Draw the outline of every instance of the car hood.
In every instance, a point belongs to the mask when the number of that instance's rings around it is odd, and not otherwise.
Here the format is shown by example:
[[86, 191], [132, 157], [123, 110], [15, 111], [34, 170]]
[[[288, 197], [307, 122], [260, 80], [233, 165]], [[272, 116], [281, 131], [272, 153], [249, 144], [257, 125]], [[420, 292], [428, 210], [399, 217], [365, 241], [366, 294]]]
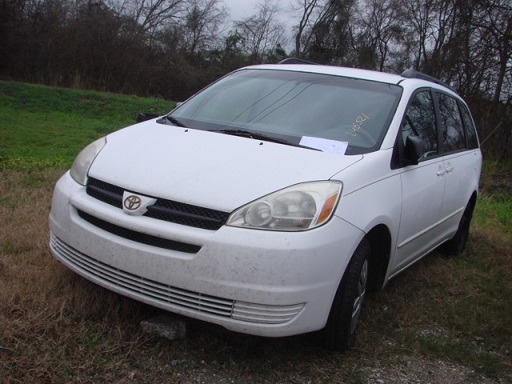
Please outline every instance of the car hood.
[[158, 197], [230, 212], [247, 203], [274, 191], [302, 182], [328, 179], [343, 169], [360, 160], [362, 155], [345, 156], [263, 141], [212, 132], [203, 131], [159, 124], [152, 120], [123, 129], [108, 136], [107, 144], [96, 158], [89, 171], [90, 176], [143, 195]]

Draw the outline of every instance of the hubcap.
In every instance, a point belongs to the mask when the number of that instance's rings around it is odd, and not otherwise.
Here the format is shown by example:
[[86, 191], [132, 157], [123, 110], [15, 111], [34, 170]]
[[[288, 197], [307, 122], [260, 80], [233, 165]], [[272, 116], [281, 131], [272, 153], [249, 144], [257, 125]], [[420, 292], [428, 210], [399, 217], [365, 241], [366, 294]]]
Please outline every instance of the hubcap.
[[366, 259], [361, 269], [361, 270], [358, 282], [357, 291], [357, 295], [355, 298], [352, 311], [352, 315], [350, 327], [350, 334], [354, 333], [358, 320], [360, 316], [362, 305], [366, 291], [367, 280], [368, 276], [368, 263]]

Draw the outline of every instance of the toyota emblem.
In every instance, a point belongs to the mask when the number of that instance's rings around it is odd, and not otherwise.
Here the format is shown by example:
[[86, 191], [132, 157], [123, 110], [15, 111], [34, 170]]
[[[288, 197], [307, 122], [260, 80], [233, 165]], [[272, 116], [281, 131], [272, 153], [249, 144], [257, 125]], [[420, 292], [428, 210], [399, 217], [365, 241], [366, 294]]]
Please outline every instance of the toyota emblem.
[[129, 195], [124, 201], [124, 206], [127, 210], [134, 211], [140, 208], [142, 202], [140, 197], [135, 195]]

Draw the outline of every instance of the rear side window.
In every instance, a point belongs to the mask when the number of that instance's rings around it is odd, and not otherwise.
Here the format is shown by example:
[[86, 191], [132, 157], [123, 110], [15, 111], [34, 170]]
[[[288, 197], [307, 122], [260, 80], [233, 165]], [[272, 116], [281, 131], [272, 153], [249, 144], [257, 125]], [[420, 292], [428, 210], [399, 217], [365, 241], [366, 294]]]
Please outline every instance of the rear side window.
[[469, 149], [476, 149], [479, 145], [475, 126], [468, 110], [465, 105], [459, 103], [463, 121], [466, 130], [467, 140], [467, 145]]
[[433, 100], [430, 91], [426, 90], [417, 93], [413, 96], [407, 109], [402, 125], [402, 137], [405, 145], [406, 136], [416, 136], [421, 137], [424, 143], [425, 153], [424, 158], [435, 156], [438, 152], [438, 141], [434, 108]]
[[466, 141], [462, 119], [456, 99], [445, 94], [437, 93], [438, 97], [438, 102], [441, 121], [441, 143], [444, 152], [450, 152], [460, 150], [466, 148]]

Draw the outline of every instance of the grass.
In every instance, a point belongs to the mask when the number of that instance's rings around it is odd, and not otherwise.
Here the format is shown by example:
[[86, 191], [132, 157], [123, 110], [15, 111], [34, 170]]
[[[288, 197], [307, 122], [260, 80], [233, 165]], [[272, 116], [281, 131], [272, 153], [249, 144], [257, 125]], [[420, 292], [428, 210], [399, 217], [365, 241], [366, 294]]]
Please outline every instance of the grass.
[[[355, 348], [342, 355], [320, 349], [306, 336], [281, 339], [265, 339], [214, 331], [207, 325], [192, 322], [187, 340], [172, 342], [141, 333], [139, 321], [158, 315], [161, 311], [107, 291], [77, 276], [52, 259], [49, 253], [47, 220], [54, 184], [86, 142], [133, 121], [139, 111], [166, 111], [170, 103], [160, 100], [139, 99], [116, 95], [58, 89], [15, 83], [0, 82], [0, 125], [2, 153], [0, 165], [0, 372], [0, 383], [36, 382], [45, 383], [127, 382], [212, 383], [349, 383], [405, 382], [451, 382], [487, 383], [512, 381], [512, 332], [510, 327], [512, 287], [512, 239], [510, 235], [512, 202], [510, 195], [511, 167], [486, 164], [483, 191], [476, 208], [469, 247], [461, 257], [446, 258], [435, 252], [390, 282], [384, 291], [369, 296], [366, 302]], [[454, 376], [453, 366], [464, 373], [464, 377]]]
[[12, 82], [0, 82], [0, 134], [2, 138], [0, 145], [0, 165], [16, 168], [31, 169], [35, 167], [69, 167], [77, 153], [88, 143], [117, 129], [135, 123], [138, 113], [143, 112], [165, 113], [172, 109], [174, 103], [167, 101], [88, 91], [71, 90]]

